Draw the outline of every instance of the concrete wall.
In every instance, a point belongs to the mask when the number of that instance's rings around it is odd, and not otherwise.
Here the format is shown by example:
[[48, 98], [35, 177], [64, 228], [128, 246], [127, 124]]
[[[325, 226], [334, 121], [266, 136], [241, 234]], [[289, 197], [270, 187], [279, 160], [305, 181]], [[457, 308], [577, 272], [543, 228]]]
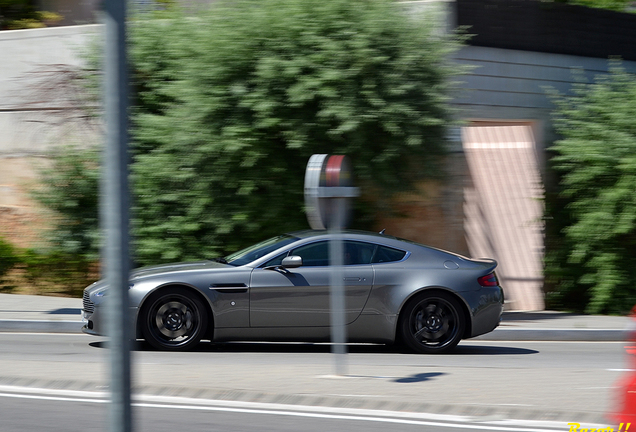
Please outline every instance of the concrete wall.
[[[79, 50], [87, 45], [88, 41], [99, 33], [100, 25], [7, 31], [0, 32], [0, 156], [0, 235], [21, 246], [35, 246], [41, 238], [39, 232], [45, 218], [40, 214], [29, 197], [29, 190], [37, 183], [38, 169], [46, 163], [46, 156], [54, 147], [80, 141], [80, 134], [77, 123], [59, 121], [64, 117], [63, 113], [69, 109], [67, 96], [59, 84], [53, 81], [49, 72], [80, 63]], [[47, 92], [42, 90], [51, 87]]]
[[7, 31], [0, 32], [0, 57], [2, 64], [0, 71], [0, 128], [3, 132], [0, 136], [0, 157], [30, 154], [42, 154], [58, 143], [53, 141], [58, 131], [55, 126], [44, 121], [41, 114], [67, 108], [65, 96], [58, 94], [51, 100], [51, 93], [43, 95], [37, 90], [46, 84], [47, 72], [62, 66], [80, 64], [80, 50], [86, 47], [89, 40], [99, 34], [100, 26], [96, 25], [79, 26]]

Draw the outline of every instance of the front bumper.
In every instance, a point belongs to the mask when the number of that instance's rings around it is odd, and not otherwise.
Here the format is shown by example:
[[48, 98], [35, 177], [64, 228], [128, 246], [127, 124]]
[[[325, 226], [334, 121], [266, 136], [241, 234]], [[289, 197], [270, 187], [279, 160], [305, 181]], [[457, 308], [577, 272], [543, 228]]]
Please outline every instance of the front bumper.
[[84, 324], [81, 330], [85, 333], [97, 336], [102, 336], [105, 334], [99, 331], [104, 327], [100, 320], [101, 312], [98, 308], [92, 312], [89, 312], [85, 310], [82, 310], [82, 320]]
[[[87, 334], [98, 336], [105, 336], [108, 330], [107, 309], [104, 305], [98, 306], [96, 305], [91, 313], [83, 308], [82, 313], [82, 319], [84, 323], [81, 331]], [[136, 324], [138, 309], [137, 307], [131, 307], [129, 310], [129, 327], [133, 332], [136, 338], [140, 337], [136, 330], [137, 326]]]

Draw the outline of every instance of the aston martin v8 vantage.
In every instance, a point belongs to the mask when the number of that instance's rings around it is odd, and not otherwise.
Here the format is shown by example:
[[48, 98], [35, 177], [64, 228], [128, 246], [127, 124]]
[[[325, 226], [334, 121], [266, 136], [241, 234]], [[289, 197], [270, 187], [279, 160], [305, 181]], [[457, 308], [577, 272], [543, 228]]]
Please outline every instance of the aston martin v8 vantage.
[[[200, 262], [180, 263], [141, 268], [131, 273], [129, 290], [131, 319], [134, 335], [160, 350], [185, 350], [193, 348], [201, 341], [330, 341], [330, 287], [332, 270], [329, 258], [329, 243], [333, 235], [325, 231], [304, 231], [277, 236], [223, 258]], [[504, 295], [495, 272], [497, 263], [490, 259], [470, 259], [456, 254], [382, 234], [352, 231], [339, 233], [343, 252], [341, 271], [345, 300], [346, 335], [348, 341], [388, 344], [400, 341], [418, 353], [442, 353], [453, 349], [461, 339], [474, 337], [491, 331], [498, 326], [503, 309]], [[84, 289], [83, 300], [84, 333], [105, 335], [108, 288], [104, 281], [99, 281]]]

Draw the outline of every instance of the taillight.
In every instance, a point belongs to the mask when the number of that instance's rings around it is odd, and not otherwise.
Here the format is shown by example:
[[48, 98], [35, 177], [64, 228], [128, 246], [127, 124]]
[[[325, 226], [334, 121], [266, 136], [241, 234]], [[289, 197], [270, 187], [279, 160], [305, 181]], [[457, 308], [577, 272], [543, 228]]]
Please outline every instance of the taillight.
[[496, 276], [494, 272], [479, 278], [478, 279], [479, 286], [488, 287], [498, 286], [498, 281]]

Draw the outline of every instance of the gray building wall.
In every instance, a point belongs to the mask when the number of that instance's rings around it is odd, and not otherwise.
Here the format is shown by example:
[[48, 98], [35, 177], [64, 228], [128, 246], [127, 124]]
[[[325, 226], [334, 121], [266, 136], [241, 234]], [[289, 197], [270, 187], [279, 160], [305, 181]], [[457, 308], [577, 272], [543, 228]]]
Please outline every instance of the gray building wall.
[[[509, 120], [538, 122], [536, 132], [542, 149], [556, 138], [549, 119], [552, 106], [546, 94], [547, 88], [552, 88], [564, 94], [568, 93], [576, 79], [574, 72], [591, 82], [596, 76], [607, 73], [609, 64], [607, 59], [503, 49], [473, 46], [469, 46], [464, 48], [454, 56], [454, 60], [461, 64], [473, 66], [472, 74], [463, 77], [462, 90], [453, 102], [461, 111], [461, 118], [472, 121], [481, 120]], [[623, 67], [631, 72], [636, 72], [636, 61], [623, 61]]]
[[[455, 61], [473, 68], [472, 73], [464, 77], [461, 91], [454, 101], [465, 124], [461, 134], [453, 134], [462, 142], [456, 142], [455, 148], [465, 159], [465, 171], [461, 174], [464, 186], [464, 204], [463, 208], [464, 232], [469, 255], [489, 256], [499, 260], [499, 276], [506, 291], [508, 308], [518, 310], [543, 309], [543, 278], [544, 232], [542, 197], [546, 186], [550, 187], [553, 182], [546, 167], [546, 150], [556, 138], [551, 119], [552, 104], [547, 94], [549, 88], [567, 95], [577, 80], [593, 82], [596, 77], [607, 73], [610, 65], [606, 59], [475, 46], [468, 46], [456, 54]], [[627, 61], [622, 64], [628, 71], [636, 71], [636, 62]]]

